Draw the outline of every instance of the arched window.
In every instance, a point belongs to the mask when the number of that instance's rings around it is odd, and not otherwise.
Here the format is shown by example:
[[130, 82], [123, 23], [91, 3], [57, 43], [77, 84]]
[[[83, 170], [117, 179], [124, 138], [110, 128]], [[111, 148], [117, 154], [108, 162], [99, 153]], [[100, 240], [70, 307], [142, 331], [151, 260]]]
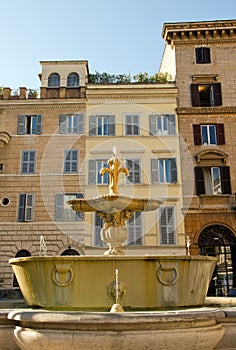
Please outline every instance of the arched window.
[[[27, 257], [31, 256], [30, 252], [28, 250], [24, 249], [21, 250], [16, 253], [15, 258], [26, 257]], [[19, 287], [18, 282], [14, 273], [13, 282], [13, 287]]]
[[70, 255], [68, 256], [76, 255], [80, 255], [76, 250], [69, 247], [69, 248], [62, 252], [61, 255], [62, 256], [67, 256]]
[[60, 75], [57, 73], [54, 73], [50, 74], [50, 75], [48, 79], [48, 87], [60, 87]]
[[79, 76], [78, 74], [74, 72], [74, 73], [69, 74], [67, 78], [67, 87], [78, 87], [79, 85]]

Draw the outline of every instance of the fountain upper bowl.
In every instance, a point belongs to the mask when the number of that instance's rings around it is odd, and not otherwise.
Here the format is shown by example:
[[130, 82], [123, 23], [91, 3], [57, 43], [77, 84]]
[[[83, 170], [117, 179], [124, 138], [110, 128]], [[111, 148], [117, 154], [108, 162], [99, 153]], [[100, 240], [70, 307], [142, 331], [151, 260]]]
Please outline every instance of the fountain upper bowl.
[[80, 198], [80, 199], [69, 200], [67, 203], [72, 209], [76, 211], [87, 212], [93, 212], [97, 211], [108, 212], [121, 211], [125, 210], [132, 211], [152, 211], [157, 209], [163, 202], [157, 199], [138, 198], [134, 198], [126, 196], [105, 194], [105, 195], [100, 196], [89, 199]]

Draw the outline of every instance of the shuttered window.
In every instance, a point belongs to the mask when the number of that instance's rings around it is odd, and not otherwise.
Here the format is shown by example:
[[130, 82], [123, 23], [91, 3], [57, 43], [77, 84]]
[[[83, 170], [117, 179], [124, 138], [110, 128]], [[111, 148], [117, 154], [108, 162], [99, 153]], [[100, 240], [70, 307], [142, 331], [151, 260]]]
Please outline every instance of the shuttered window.
[[166, 207], [161, 207], [160, 210], [160, 221], [159, 219], [160, 227], [160, 241], [161, 245], [175, 245], [176, 243], [175, 223], [175, 208], [173, 207], [168, 206]]
[[105, 167], [107, 168], [108, 167], [107, 160], [103, 160], [99, 159], [100, 160], [91, 159], [93, 160], [89, 160], [89, 166], [88, 179], [88, 183], [89, 185], [93, 185], [97, 184], [99, 185], [108, 184], [109, 182], [109, 178], [108, 173], [104, 173], [103, 177], [100, 173], [100, 170]]
[[191, 94], [192, 106], [195, 107], [204, 107], [217, 106], [222, 106], [222, 102], [221, 83], [215, 83], [211, 84], [191, 84]]
[[215, 167], [202, 167], [198, 166], [194, 168], [195, 175], [196, 191], [196, 195], [206, 194], [210, 195], [231, 194], [230, 170], [229, 166]]
[[140, 212], [134, 212], [134, 215], [127, 221], [128, 231], [128, 245], [141, 245], [143, 244], [142, 237], [142, 213]]
[[91, 115], [89, 118], [89, 136], [115, 136], [116, 132], [116, 125], [115, 116], [113, 115]]
[[101, 235], [100, 233], [103, 226], [103, 222], [102, 218], [95, 213], [94, 214], [94, 245], [97, 247], [103, 247], [107, 245], [101, 240]]
[[225, 144], [224, 128], [224, 124], [215, 124], [207, 125], [193, 124], [193, 130], [194, 144], [197, 145], [215, 145], [213, 144], [221, 145]]
[[177, 171], [176, 158], [163, 159], [153, 158], [151, 160], [151, 179], [153, 184], [158, 183], [177, 183]]
[[24, 174], [31, 174], [35, 173], [36, 155], [36, 151], [34, 150], [28, 150], [26, 151], [22, 151], [21, 169], [21, 173]]
[[175, 135], [176, 133], [176, 116], [173, 114], [163, 114], [159, 115], [149, 115], [149, 129], [150, 135]]
[[34, 134], [38, 135], [42, 133], [42, 115], [19, 115], [18, 118], [18, 122], [17, 133], [20, 135], [30, 134]]
[[136, 184], [141, 183], [141, 174], [140, 159], [126, 159], [126, 167], [128, 168], [129, 172], [128, 176], [127, 177], [127, 181]]
[[83, 194], [81, 193], [74, 193], [70, 194], [56, 194], [55, 203], [55, 220], [58, 221], [67, 222], [80, 221], [84, 219], [84, 213], [82, 212], [77, 212], [73, 210], [67, 205], [67, 201], [72, 199], [83, 198]]
[[31, 194], [19, 194], [18, 207], [18, 221], [22, 222], [31, 221], [33, 220], [33, 208], [34, 200], [34, 196], [31, 192]]
[[138, 114], [126, 114], [125, 117], [125, 135], [129, 136], [140, 135], [140, 115]]
[[65, 150], [64, 153], [64, 173], [77, 173], [78, 171], [78, 150]]
[[76, 114], [70, 115], [64, 114], [60, 114], [59, 119], [59, 132], [62, 134], [80, 134], [84, 133], [84, 115], [82, 114]]
[[202, 47], [198, 47], [195, 49], [196, 57], [196, 63], [198, 64], [211, 63], [210, 53], [210, 49], [209, 47], [205, 47], [201, 46]]

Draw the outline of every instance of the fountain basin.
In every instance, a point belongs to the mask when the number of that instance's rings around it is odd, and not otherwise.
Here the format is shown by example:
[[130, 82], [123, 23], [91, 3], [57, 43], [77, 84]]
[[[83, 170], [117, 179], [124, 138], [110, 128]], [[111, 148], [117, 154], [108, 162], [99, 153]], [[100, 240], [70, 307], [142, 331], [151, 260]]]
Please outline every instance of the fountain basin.
[[172, 308], [196, 306], [203, 305], [211, 277], [215, 267], [217, 259], [212, 257], [200, 256], [86, 256], [63, 256], [45, 257], [33, 257], [15, 258], [10, 260], [13, 269], [26, 302], [29, 306], [42, 307], [46, 309], [81, 310], [99, 310], [108, 311], [115, 302], [111, 292], [112, 284], [115, 279], [115, 270], [118, 269], [120, 286], [124, 289], [121, 304], [125, 310], [154, 310], [164, 308]]
[[216, 309], [209, 310], [200, 308], [202, 309], [156, 312], [132, 312], [113, 314], [109, 313], [83, 312], [56, 312], [36, 310], [17, 310], [9, 313], [8, 319], [15, 323], [14, 338], [20, 349], [25, 350], [57, 349], [58, 350], [91, 350], [95, 349], [106, 350], [110, 349], [115, 350], [141, 350], [145, 349], [174, 350], [212, 350], [219, 342], [223, 336], [224, 330], [222, 326], [217, 323], [217, 318], [224, 317], [224, 313]]

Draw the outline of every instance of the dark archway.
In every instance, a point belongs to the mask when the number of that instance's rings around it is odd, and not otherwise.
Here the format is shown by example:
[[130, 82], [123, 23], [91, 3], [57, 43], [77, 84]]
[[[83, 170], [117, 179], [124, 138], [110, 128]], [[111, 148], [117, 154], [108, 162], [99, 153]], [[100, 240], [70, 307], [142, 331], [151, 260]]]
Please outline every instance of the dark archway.
[[61, 253], [61, 256], [69, 256], [67, 255], [71, 256], [76, 255], [80, 255], [76, 250], [69, 247], [67, 248], [69, 249], [67, 249]]
[[[15, 258], [26, 257], [27, 257], [31, 256], [30, 252], [28, 250], [24, 249], [21, 250], [16, 253]], [[14, 273], [13, 282], [13, 287], [19, 287], [18, 281], [17, 280], [15, 275]]]
[[200, 253], [202, 255], [214, 256], [218, 257], [218, 262], [212, 278], [208, 292], [208, 295], [213, 296], [227, 296], [234, 295], [236, 290], [236, 238], [232, 231], [228, 228], [222, 225], [212, 225], [205, 228], [201, 233], [199, 237], [198, 242]]

